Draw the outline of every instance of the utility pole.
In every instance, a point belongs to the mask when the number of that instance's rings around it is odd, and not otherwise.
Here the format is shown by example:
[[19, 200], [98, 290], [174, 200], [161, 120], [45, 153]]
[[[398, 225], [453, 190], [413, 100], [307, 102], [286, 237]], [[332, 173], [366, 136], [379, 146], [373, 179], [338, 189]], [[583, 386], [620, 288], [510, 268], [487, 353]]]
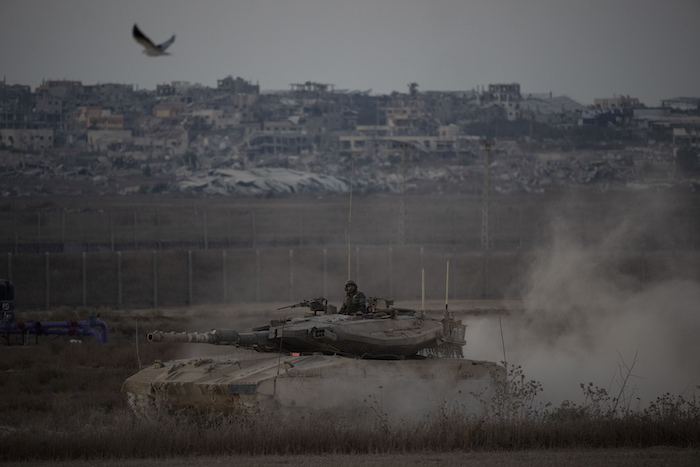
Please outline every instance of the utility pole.
[[484, 175], [482, 197], [482, 208], [481, 243], [484, 256], [484, 290], [483, 292], [484, 298], [490, 298], [490, 251], [491, 247], [490, 230], [490, 169], [492, 140], [488, 138], [483, 138], [479, 141], [485, 151], [484, 164]]
[[410, 151], [411, 146], [405, 143], [400, 145], [401, 151], [401, 198], [399, 208], [399, 245], [403, 246], [405, 244], [406, 232], [406, 162], [409, 149]]
[[491, 246], [490, 239], [490, 175], [491, 149], [493, 142], [491, 139], [483, 138], [479, 141], [485, 151], [484, 168], [484, 174], [482, 196], [482, 212], [481, 235], [481, 240], [482, 250], [489, 251]]

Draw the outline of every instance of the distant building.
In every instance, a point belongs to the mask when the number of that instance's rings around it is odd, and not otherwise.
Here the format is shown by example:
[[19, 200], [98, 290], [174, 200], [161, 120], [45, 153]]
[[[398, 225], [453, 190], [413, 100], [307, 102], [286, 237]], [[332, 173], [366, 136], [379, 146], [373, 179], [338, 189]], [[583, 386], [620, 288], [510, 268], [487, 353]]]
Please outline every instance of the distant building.
[[531, 94], [524, 96], [520, 104], [521, 118], [534, 121], [538, 123], [549, 125], [556, 128], [569, 128], [583, 124], [583, 120], [588, 119], [595, 118], [595, 112], [588, 109], [574, 100], [566, 96], [554, 96], [550, 93], [545, 94]]
[[36, 89], [37, 95], [43, 91], [46, 91], [55, 96], [61, 97], [65, 97], [68, 93], [72, 93], [76, 94], [82, 91], [83, 86], [80, 81], [56, 80], [50, 80], [41, 82], [43, 83]]
[[254, 131], [247, 138], [248, 151], [251, 153], [256, 152], [259, 154], [274, 154], [297, 155], [307, 153], [312, 150], [312, 145], [307, 134], [292, 131], [276, 133], [265, 131]]
[[105, 151], [111, 148], [123, 148], [128, 144], [132, 143], [132, 134], [130, 130], [87, 130], [87, 137], [89, 149], [93, 151]]
[[76, 117], [76, 121], [83, 124], [87, 127], [88, 120], [92, 117], [100, 117], [102, 109], [98, 106], [79, 106], [76, 110], [77, 115]]
[[167, 120], [178, 120], [180, 119], [179, 115], [184, 107], [180, 102], [169, 102], [165, 102], [157, 104], [153, 107], [153, 115], [156, 117]]
[[676, 158], [679, 149], [687, 148], [691, 148], [696, 152], [700, 152], [700, 126], [693, 126], [695, 127], [683, 128], [673, 128], [673, 154]]
[[156, 95], [159, 97], [163, 97], [172, 96], [176, 94], [176, 90], [172, 85], [168, 84], [164, 84], [160, 85], [160, 84], [156, 86]]
[[386, 122], [386, 126], [390, 128], [391, 134], [400, 135], [409, 135], [413, 133], [413, 129], [418, 127], [420, 121], [423, 117], [423, 113], [420, 108], [417, 102], [412, 102], [402, 106], [380, 107], [380, 118]]
[[226, 91], [234, 93], [253, 94], [257, 95], [260, 91], [259, 85], [254, 85], [247, 81], [239, 77], [233, 78], [230, 75], [223, 79], [217, 80], [217, 90], [222, 91]]
[[598, 110], [610, 112], [616, 114], [631, 114], [634, 108], [644, 107], [637, 98], [632, 98], [629, 96], [619, 96], [621, 97], [605, 98], [598, 98], [594, 99], [594, 108]]
[[23, 85], [7, 85], [4, 79], [0, 83], [0, 128], [13, 129], [30, 128], [29, 118], [34, 104], [34, 96], [31, 91], [31, 87]]
[[233, 97], [233, 104], [235, 109], [240, 112], [240, 120], [249, 120], [252, 116], [251, 109], [257, 100], [259, 95], [257, 94], [240, 93], [236, 93]]
[[700, 113], [700, 98], [688, 97], [677, 97], [677, 98], [662, 100], [662, 108], [666, 108], [681, 111], [691, 112], [695, 112]]
[[309, 81], [302, 83], [294, 83], [290, 84], [292, 94], [296, 97], [317, 97], [328, 93], [332, 93], [334, 88], [333, 84], [318, 83]]
[[134, 146], [143, 151], [149, 152], [153, 155], [168, 156], [182, 156], [186, 154], [189, 148], [189, 140], [188, 131], [181, 127], [177, 127], [167, 130], [149, 134], [144, 137], [135, 138], [134, 142]]
[[89, 117], [87, 121], [87, 127], [91, 129], [106, 130], [124, 130], [124, 119], [122, 115], [118, 115], [106, 114], [104, 113], [98, 116]]
[[489, 84], [487, 92], [483, 92], [478, 95], [478, 102], [480, 106], [485, 107], [495, 105], [503, 108], [506, 113], [506, 117], [510, 122], [520, 118], [520, 108], [519, 104], [521, 100], [520, 86], [517, 82], [510, 84]]
[[36, 94], [35, 111], [40, 113], [53, 114], [61, 114], [63, 110], [63, 103], [62, 99], [52, 94], [48, 90], [44, 90]]
[[428, 152], [442, 154], [450, 153], [455, 154], [472, 148], [475, 137], [460, 135], [459, 126], [453, 125], [439, 125], [437, 136], [421, 135], [394, 135], [387, 131], [387, 127], [358, 126], [355, 135], [344, 135], [339, 137], [340, 151], [355, 154], [388, 154], [395, 151], [396, 146], [411, 147], [422, 152]]
[[21, 150], [40, 150], [52, 148], [54, 143], [54, 131], [51, 129], [0, 129], [0, 143], [10, 148]]
[[213, 129], [224, 129], [228, 127], [232, 127], [238, 125], [240, 122], [240, 114], [237, 112], [227, 112], [226, 109], [221, 108], [217, 109], [213, 108], [204, 108], [206, 109], [194, 110], [190, 113], [192, 117], [201, 119], [204, 124], [211, 127]]
[[113, 115], [110, 110], [95, 106], [81, 106], [76, 109], [76, 121], [84, 126], [84, 128], [92, 130], [124, 130], [124, 119], [123, 115]]

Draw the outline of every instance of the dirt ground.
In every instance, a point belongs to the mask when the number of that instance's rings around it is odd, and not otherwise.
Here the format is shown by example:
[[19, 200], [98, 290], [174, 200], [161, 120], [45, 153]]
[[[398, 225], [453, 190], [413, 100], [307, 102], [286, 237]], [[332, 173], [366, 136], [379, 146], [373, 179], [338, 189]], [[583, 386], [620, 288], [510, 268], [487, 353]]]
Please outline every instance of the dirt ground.
[[[542, 467], [571, 465], [572, 466], [616, 466], [620, 467], [669, 466], [679, 467], [700, 465], [700, 451], [696, 449], [684, 449], [665, 447], [654, 447], [646, 449], [551, 450], [536, 450], [505, 452], [466, 452], [423, 454], [329, 455], [313, 456], [245, 456], [154, 459], [55, 462], [57, 461], [34, 463], [36, 467], [67, 466], [142, 467], [170, 467], [189, 466], [234, 465], [242, 467], [253, 466], [259, 467], [268, 466], [303, 465], [310, 467], [324, 467], [330, 465], [338, 467], [375, 467], [399, 465], [404, 466], [505, 466], [538, 466]], [[10, 463], [2, 465], [13, 466], [23, 466], [27, 463]]]
[[[106, 466], [144, 466], [148, 467], [229, 465], [246, 466], [285, 466], [289, 465], [354, 467], [359, 466], [432, 466], [561, 466], [565, 465], [582, 466], [700, 466], [700, 449], [655, 446], [642, 449], [570, 449], [464, 452], [407, 454], [369, 454], [262, 456], [234, 456], [119, 459], [98, 459], [62, 461], [58, 459], [48, 461], [30, 462], [36, 466]], [[168, 310], [168, 314], [178, 315], [180, 319], [170, 321], [171, 324], [202, 331], [218, 325], [230, 324], [235, 320], [235, 326], [244, 329], [258, 325], [270, 318], [283, 316], [291, 310], [276, 310], [285, 303], [261, 304], [248, 304], [207, 307], [186, 307]], [[451, 301], [450, 308], [458, 317], [467, 319], [471, 316], [493, 313], [517, 313], [521, 305], [518, 301], [477, 301]], [[428, 301], [425, 308], [438, 313], [445, 309], [442, 301]], [[142, 312], [145, 318], [152, 310], [133, 310], [131, 318], [136, 319]], [[0, 465], [16, 466], [27, 465], [27, 462], [0, 462]], [[419, 302], [402, 302], [401, 306], [421, 308]], [[207, 346], [201, 350], [211, 354], [215, 349]], [[150, 348], [143, 341], [142, 352]], [[148, 332], [139, 325], [141, 333]], [[143, 354], [144, 361], [152, 361]]]

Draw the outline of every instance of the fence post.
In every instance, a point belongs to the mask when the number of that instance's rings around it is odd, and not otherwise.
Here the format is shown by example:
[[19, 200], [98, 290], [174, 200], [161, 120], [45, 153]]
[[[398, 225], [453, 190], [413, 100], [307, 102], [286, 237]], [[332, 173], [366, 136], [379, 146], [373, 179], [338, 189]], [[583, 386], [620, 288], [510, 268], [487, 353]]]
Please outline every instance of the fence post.
[[153, 304], [154, 308], [158, 308], [158, 262], [157, 251], [153, 250], [152, 254], [153, 256]]
[[227, 253], [225, 249], [222, 252], [222, 288], [223, 294], [222, 292], [223, 303], [228, 303], [227, 290]]
[[14, 253], [17, 254], [18, 252], [18, 235], [17, 224], [16, 211], [16, 207], [13, 203], [13, 217], [14, 237]]
[[488, 248], [483, 250], [483, 277], [484, 283], [483, 298], [487, 299], [490, 298], [490, 251]]
[[65, 243], [65, 220], [66, 212], [65, 208], [64, 208], [61, 213], [61, 243]]
[[299, 225], [299, 247], [303, 247], [303, 212], [299, 210], [297, 210], [297, 217]]
[[115, 243], [114, 236], [114, 230], [113, 215], [111, 211], [109, 217], [110, 238], [110, 243], [111, 251], [114, 252], [114, 247]]
[[256, 248], [256, 219], [255, 210], [251, 210], [251, 244], [252, 248]]
[[87, 224], [87, 218], [86, 220], [87, 214], [83, 212], [80, 217], [81, 221], [82, 244], [83, 251], [87, 251], [89, 247], [89, 230]]
[[260, 252], [257, 248], [255, 251], [256, 255], [256, 267], [255, 271], [256, 271], [255, 275], [256, 289], [256, 302], [260, 302]]
[[188, 257], [188, 265], [187, 263], [188, 270], [188, 305], [191, 306], [193, 305], [193, 281], [192, 258], [192, 251], [189, 249], [187, 253]]
[[290, 282], [289, 297], [289, 302], [294, 301], [294, 256], [293, 251], [291, 248], [289, 251], [289, 278]]
[[122, 288], [122, 256], [121, 252], [117, 252], [117, 301], [118, 311], [123, 309], [123, 304], [122, 297], [123, 299]]
[[87, 282], [86, 259], [86, 253], [84, 250], [82, 253], [82, 301], [83, 307], [87, 307]]
[[162, 250], [161, 230], [160, 212], [158, 210], [156, 213], [157, 233], [157, 238], [158, 250]]
[[518, 246], [517, 255], [516, 272], [517, 274], [516, 278], [517, 282], [516, 287], [517, 285], [517, 293], [518, 297], [521, 297], [523, 288], [522, 285], [522, 269], [521, 260], [522, 248], [522, 244]]
[[227, 240], [226, 244], [229, 249], [231, 246], [231, 231], [230, 227], [231, 219], [231, 212], [230, 208], [227, 212], [226, 223]]
[[202, 222], [203, 226], [203, 241], [204, 249], [206, 250], [208, 249], [208, 245], [207, 224], [207, 214], [205, 209], [203, 212]]
[[451, 271], [448, 270], [449, 277], [446, 279], [449, 279], [448, 285], [450, 293], [449, 298], [453, 300], [457, 298], [455, 294], [455, 279], [457, 268], [456, 270], [456, 265], [455, 250], [453, 246], [452, 252], [448, 256], [449, 266], [451, 267]]
[[392, 247], [389, 247], [388, 257], [389, 265], [389, 295], [390, 299], [393, 299], [393, 251]]
[[47, 311], [50, 310], [50, 253], [46, 251], [45, 256], [45, 280], [46, 284], [45, 293], [46, 297], [45, 298], [46, 303], [45, 304], [45, 308]]
[[323, 247], [323, 297], [327, 297], [327, 249]]

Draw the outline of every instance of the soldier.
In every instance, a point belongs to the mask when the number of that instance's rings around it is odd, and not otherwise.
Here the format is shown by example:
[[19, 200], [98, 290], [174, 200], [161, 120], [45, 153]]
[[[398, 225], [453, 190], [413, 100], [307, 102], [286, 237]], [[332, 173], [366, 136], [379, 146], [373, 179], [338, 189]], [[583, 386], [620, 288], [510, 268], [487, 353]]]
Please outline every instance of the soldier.
[[367, 311], [366, 304], [366, 298], [364, 294], [357, 289], [357, 284], [352, 280], [348, 280], [345, 284], [345, 289], [346, 293], [343, 304], [340, 310], [340, 314], [354, 314], [359, 312], [364, 313]]

